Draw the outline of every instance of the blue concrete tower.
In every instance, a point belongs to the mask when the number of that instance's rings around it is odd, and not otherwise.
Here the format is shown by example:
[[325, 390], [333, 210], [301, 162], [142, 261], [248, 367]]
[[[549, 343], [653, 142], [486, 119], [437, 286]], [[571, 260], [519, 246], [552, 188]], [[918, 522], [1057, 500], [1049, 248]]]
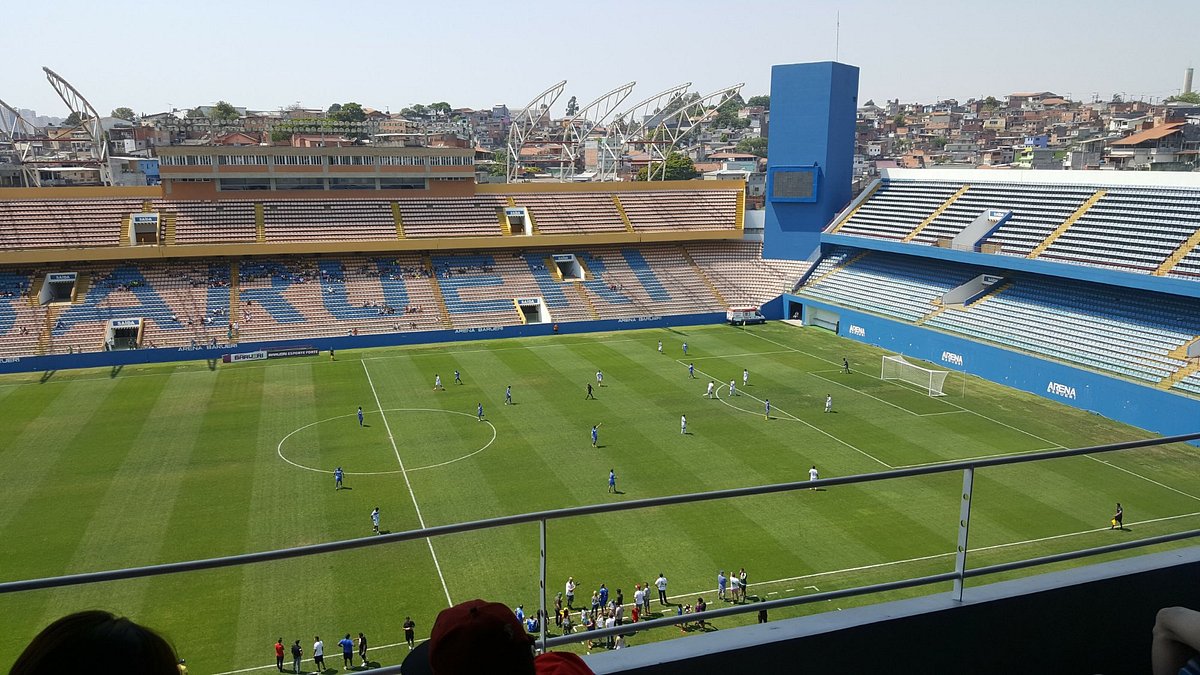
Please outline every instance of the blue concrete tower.
[[764, 257], [805, 260], [819, 247], [820, 232], [851, 199], [859, 68], [834, 61], [772, 66], [770, 124], [764, 243]]

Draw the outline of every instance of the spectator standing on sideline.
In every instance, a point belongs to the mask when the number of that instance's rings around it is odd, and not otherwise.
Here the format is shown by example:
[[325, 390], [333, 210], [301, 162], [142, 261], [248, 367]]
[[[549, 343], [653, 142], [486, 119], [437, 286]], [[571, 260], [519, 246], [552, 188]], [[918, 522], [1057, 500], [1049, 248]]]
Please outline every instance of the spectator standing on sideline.
[[283, 666], [285, 654], [285, 648], [282, 642], [282, 638], [280, 636], [274, 646], [277, 664], [277, 668], [279, 672], [284, 672]]
[[573, 609], [573, 603], [575, 595], [575, 592], [577, 585], [572, 576], [568, 578], [568, 579], [565, 585], [565, 591], [567, 607], [569, 609]]
[[668, 602], [666, 591], [668, 583], [667, 579], [664, 574], [660, 572], [660, 575], [655, 583], [658, 590], [660, 604], [666, 606]]
[[323, 654], [324, 646], [319, 636], [315, 636], [313, 648], [313, 659], [315, 668], [319, 673], [324, 671], [326, 667]]
[[337, 643], [341, 646], [344, 662], [344, 668], [348, 670], [353, 667], [354, 643], [349, 632]]
[[293, 673], [297, 674], [301, 673], [302, 657], [302, 648], [299, 640], [295, 640], [295, 641], [291, 648], [291, 654], [293, 658]]
[[725, 600], [726, 598], [726, 589], [728, 580], [723, 570], [720, 570], [717, 575], [718, 599]]
[[759, 610], [757, 617], [758, 623], [767, 623], [768, 619], [767, 610], [764, 608]]
[[735, 575], [730, 577], [731, 596], [734, 603], [741, 603], [740, 579]]
[[1123, 530], [1123, 509], [1119, 501], [1116, 505], [1116, 509], [1112, 519], [1112, 525], [1109, 529], [1119, 529]]
[[367, 652], [368, 650], [368, 641], [363, 632], [358, 633], [358, 654], [364, 668], [368, 666]]
[[634, 603], [634, 614], [631, 615], [634, 621], [638, 620], [636, 618], [638, 610], [644, 603], [644, 595], [645, 593], [640, 584], [635, 584]]
[[742, 596], [746, 598], [748, 590], [747, 575], [743, 566], [739, 571], [738, 576], [740, 584]]
[[410, 650], [414, 648], [415, 644], [415, 624], [410, 616], [406, 616], [405, 622], [403, 623], [404, 637], [407, 644]]
[[651, 608], [651, 598], [650, 583], [647, 581], [643, 583], [644, 594], [643, 599], [644, 599], [643, 614], [649, 615]]

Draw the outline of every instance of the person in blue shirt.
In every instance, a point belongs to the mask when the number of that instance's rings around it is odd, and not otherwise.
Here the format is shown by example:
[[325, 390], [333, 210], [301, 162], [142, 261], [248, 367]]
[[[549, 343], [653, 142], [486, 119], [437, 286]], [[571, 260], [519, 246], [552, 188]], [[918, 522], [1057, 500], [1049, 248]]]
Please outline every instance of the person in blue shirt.
[[764, 403], [765, 403], [765, 412], [764, 419], [769, 420], [770, 414], [770, 404], [769, 399], [766, 399]]
[[686, 342], [682, 342], [682, 350], [684, 355], [686, 356], [688, 352], [688, 346]]
[[718, 590], [718, 599], [726, 599], [727, 578], [723, 570], [719, 570], [717, 578]]
[[598, 439], [598, 428], [601, 424], [597, 424], [592, 427], [591, 432], [592, 447], [597, 447]]
[[[616, 481], [615, 472], [612, 468], [610, 470], [608, 481], [608, 492], [612, 493], [616, 493]], [[603, 585], [602, 588], [603, 591]]]
[[335, 490], [340, 490], [342, 486], [344, 474], [342, 469], [340, 466], [335, 469], [334, 475], [335, 479]]
[[511, 389], [511, 385], [506, 385], [505, 400], [504, 405], [511, 405], [512, 403]]
[[477, 407], [477, 415], [478, 421], [483, 421], [484, 415], [482, 404], [478, 402]]
[[602, 583], [599, 589], [599, 596], [600, 606], [603, 607], [607, 606], [608, 602], [609, 591], [606, 587], [606, 585]]
[[349, 634], [346, 634], [344, 638], [337, 643], [342, 647], [342, 650], [345, 669], [349, 669], [354, 666], [353, 662], [354, 644]]
[[519, 622], [524, 622], [525, 618], [525, 614], [523, 610], [523, 605], [519, 605], [515, 610], [515, 614]]
[[364, 426], [364, 416], [363, 411], [360, 405], [357, 410], [357, 416], [360, 427]]
[[688, 371], [691, 378], [692, 379], [697, 379], [695, 378], [694, 369], [694, 363], [689, 363], [688, 367]]
[[460, 377], [460, 373], [457, 369], [454, 372], [454, 380], [456, 384], [461, 385], [463, 384]]

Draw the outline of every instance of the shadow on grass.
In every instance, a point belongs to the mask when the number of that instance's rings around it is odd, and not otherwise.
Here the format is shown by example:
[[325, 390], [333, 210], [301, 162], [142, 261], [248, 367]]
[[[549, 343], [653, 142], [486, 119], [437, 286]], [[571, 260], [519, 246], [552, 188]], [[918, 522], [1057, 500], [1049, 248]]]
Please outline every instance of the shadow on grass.
[[113, 365], [110, 370], [110, 378], [115, 378], [119, 375], [123, 368], [123, 365]]
[[44, 371], [39, 380], [39, 384], [43, 384], [49, 381], [57, 372], [56, 370], [47, 370], [49, 371]]

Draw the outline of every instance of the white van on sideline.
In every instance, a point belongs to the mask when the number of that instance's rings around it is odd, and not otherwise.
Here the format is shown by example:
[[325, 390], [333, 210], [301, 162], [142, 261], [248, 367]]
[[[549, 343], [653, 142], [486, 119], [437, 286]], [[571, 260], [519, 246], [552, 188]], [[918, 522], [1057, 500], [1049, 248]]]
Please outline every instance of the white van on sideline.
[[760, 312], [758, 306], [747, 306], [745, 307], [732, 307], [727, 310], [727, 321], [732, 325], [739, 325], [758, 324], [765, 323], [766, 319]]

